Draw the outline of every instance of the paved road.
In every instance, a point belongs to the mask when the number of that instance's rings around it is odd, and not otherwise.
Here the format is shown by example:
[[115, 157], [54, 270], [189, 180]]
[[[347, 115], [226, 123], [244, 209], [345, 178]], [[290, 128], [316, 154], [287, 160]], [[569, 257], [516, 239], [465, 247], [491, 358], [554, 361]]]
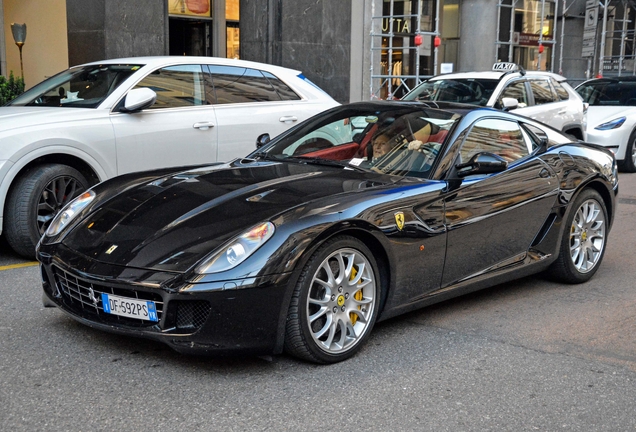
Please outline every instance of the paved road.
[[0, 245], [0, 326], [0, 429], [9, 431], [60, 430], [69, 431], [154, 430], [420, 430], [443, 431], [500, 430], [513, 431], [636, 431], [636, 303], [634, 253], [636, 206], [636, 175], [621, 175], [620, 206], [603, 265], [592, 281], [581, 285], [559, 285], [534, 276], [428, 308], [377, 325], [370, 341], [353, 360], [330, 366], [314, 366], [283, 356], [268, 360], [255, 358], [215, 359], [182, 356], [157, 343], [106, 334], [79, 325], [55, 309], [42, 309], [37, 267], [12, 268], [7, 265], [26, 263]]

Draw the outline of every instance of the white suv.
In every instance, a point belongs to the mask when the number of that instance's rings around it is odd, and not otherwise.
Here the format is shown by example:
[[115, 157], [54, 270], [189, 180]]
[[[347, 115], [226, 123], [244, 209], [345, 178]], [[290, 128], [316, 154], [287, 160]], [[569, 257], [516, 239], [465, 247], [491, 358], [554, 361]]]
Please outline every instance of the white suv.
[[297, 123], [339, 103], [305, 78], [300, 72], [275, 66], [230, 59], [179, 56], [175, 57], [145, 57], [109, 60], [73, 67], [42, 82], [0, 109], [0, 232], [4, 233], [10, 246], [20, 255], [33, 256], [36, 243], [52, 219], [64, 205], [91, 185], [119, 174], [157, 168], [210, 163], [247, 155], [255, 149], [257, 138], [262, 134], [277, 135]]
[[423, 82], [402, 98], [404, 100], [454, 102], [504, 109], [542, 122], [568, 134], [576, 139], [585, 140], [587, 105], [566, 81], [564, 77], [550, 72], [526, 71], [514, 64], [501, 62], [494, 65], [492, 71], [457, 73], [440, 75]]

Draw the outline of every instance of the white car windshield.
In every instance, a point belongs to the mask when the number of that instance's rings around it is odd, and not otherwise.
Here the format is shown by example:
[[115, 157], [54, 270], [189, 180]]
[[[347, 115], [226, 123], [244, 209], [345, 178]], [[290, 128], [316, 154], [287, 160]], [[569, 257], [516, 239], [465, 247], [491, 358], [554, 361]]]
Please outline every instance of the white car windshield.
[[89, 108], [94, 108], [98, 106], [126, 79], [142, 67], [142, 65], [120, 64], [109, 64], [105, 65], [92, 65], [68, 69], [42, 82], [10, 102], [7, 106], [33, 106]]
[[601, 80], [582, 84], [576, 90], [581, 96], [583, 100], [593, 106], [636, 106], [636, 81], [621, 81], [618, 79], [609, 79], [607, 80]]
[[404, 97], [403, 100], [426, 101], [465, 103], [485, 107], [499, 81], [494, 79], [485, 79], [463, 78], [461, 79], [440, 79], [430, 80], [422, 83]]

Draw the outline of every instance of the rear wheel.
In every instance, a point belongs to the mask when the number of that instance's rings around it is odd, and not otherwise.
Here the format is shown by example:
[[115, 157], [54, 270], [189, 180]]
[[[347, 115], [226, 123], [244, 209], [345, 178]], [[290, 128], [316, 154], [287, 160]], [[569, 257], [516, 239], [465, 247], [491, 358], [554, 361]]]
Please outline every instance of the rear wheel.
[[591, 189], [586, 189], [575, 199], [569, 215], [567, 216], [558, 259], [552, 265], [549, 270], [551, 275], [558, 281], [569, 283], [581, 283], [590, 279], [598, 269], [603, 258], [608, 232], [607, 228], [608, 216], [604, 203], [598, 192]]
[[25, 257], [31, 258], [35, 257], [35, 246], [55, 216], [68, 202], [87, 189], [88, 183], [84, 176], [77, 170], [67, 165], [47, 164], [32, 168], [17, 179], [9, 194], [5, 211], [5, 230], [7, 241], [15, 252]]
[[345, 235], [328, 241], [315, 252], [303, 269], [295, 288], [288, 313], [286, 329], [285, 350], [294, 356], [317, 363], [333, 363], [347, 359], [356, 353], [370, 334], [378, 314], [380, 294], [379, 276], [376, 263], [370, 250], [359, 240]]

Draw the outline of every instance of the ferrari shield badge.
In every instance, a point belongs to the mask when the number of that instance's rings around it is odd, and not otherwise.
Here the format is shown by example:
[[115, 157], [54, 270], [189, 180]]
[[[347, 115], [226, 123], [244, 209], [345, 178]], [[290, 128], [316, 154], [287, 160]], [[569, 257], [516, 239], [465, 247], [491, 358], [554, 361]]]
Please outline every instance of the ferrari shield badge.
[[402, 212], [398, 212], [394, 214], [395, 219], [398, 230], [402, 230], [404, 226], [404, 213]]

